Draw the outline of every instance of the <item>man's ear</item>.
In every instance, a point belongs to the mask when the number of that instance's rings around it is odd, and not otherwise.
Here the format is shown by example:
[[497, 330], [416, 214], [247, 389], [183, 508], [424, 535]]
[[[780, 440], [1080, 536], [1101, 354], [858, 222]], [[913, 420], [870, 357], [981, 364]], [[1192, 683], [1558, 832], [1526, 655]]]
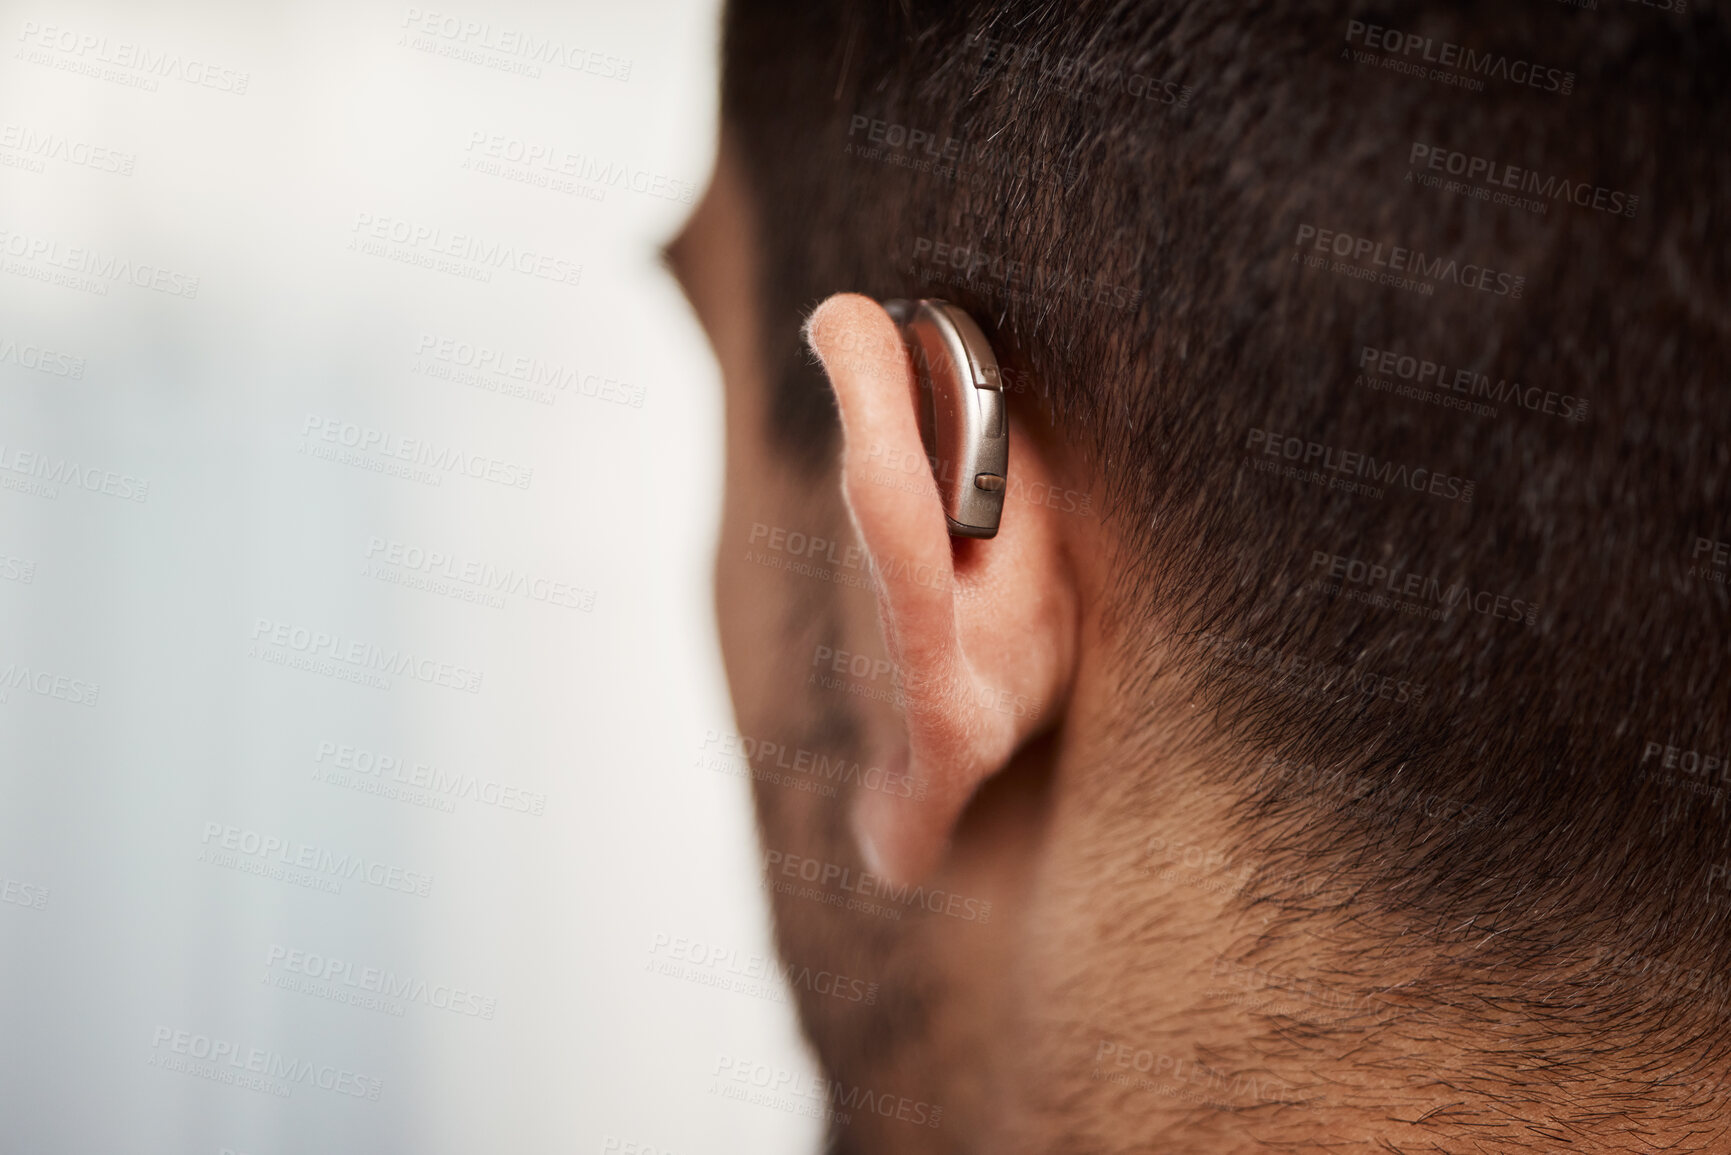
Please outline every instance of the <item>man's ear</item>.
[[951, 538], [918, 428], [919, 393], [908, 354], [894, 322], [877, 302], [853, 293], [827, 299], [812, 315], [805, 330], [835, 392], [843, 430], [842, 493], [875, 575], [880, 626], [903, 693], [907, 768], [917, 788], [907, 798], [879, 790], [858, 791], [850, 819], [868, 869], [899, 882], [920, 882], [942, 861], [958, 820], [978, 787], [1007, 764], [1019, 748], [1062, 714], [1073, 678], [1078, 640], [1079, 596], [1060, 519], [1073, 516], [1029, 495], [1052, 494], [1053, 462], [1012, 412], [1006, 499], [998, 534], [990, 539]]

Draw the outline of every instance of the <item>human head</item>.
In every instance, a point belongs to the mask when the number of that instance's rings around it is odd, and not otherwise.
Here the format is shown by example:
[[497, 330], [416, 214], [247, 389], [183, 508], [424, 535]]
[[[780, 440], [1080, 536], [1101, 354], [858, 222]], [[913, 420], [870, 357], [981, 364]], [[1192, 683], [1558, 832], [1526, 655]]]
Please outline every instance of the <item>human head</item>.
[[[1727, 779], [1714, 782], [1731, 739], [1726, 644], [1727, 479], [1725, 177], [1726, 29], [1709, 13], [1478, 5], [1373, 15], [1342, 5], [736, 2], [725, 16], [722, 154], [714, 184], [674, 254], [728, 378], [728, 490], [716, 571], [723, 646], [754, 785], [779, 944], [791, 966], [877, 984], [873, 1003], [797, 987], [804, 1026], [850, 1120], [832, 1125], [837, 1150], [1240, 1150], [1258, 1145], [1531, 1146], [1711, 1132], [1727, 1010]], [[951, 299], [981, 322], [1011, 381], [1011, 485], [999, 539], [948, 540], [919, 445], [905, 360], [875, 298]], [[935, 1128], [876, 1112], [884, 1098], [944, 1109]]]

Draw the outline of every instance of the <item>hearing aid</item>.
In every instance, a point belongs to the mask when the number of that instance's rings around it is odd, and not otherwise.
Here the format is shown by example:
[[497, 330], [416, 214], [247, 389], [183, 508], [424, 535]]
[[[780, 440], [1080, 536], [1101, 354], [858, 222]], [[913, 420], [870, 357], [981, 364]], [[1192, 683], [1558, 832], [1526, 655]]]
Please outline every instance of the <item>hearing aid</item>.
[[950, 535], [986, 539], [994, 537], [999, 529], [1007, 480], [1007, 415], [999, 367], [991, 346], [973, 319], [959, 307], [939, 299], [892, 299], [882, 304], [899, 328], [918, 379], [920, 436], [932, 468]]

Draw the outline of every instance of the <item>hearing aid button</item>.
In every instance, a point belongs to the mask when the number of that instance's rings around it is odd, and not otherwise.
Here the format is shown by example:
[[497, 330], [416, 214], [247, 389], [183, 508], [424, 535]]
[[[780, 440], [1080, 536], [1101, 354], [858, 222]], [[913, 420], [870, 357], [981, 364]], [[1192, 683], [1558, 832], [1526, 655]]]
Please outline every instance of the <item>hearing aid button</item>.
[[988, 492], [998, 492], [1003, 490], [1005, 486], [1005, 478], [1000, 475], [989, 473], [979, 473], [975, 479], [976, 488]]

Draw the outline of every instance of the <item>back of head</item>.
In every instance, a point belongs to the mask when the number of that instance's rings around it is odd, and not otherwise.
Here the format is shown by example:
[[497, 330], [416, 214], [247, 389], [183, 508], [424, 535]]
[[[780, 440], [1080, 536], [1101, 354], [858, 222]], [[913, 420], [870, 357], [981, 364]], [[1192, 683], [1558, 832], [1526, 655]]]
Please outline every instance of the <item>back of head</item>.
[[[1054, 428], [1092, 478], [1091, 503], [1117, 542], [1111, 637], [1119, 655], [1118, 728], [1135, 745], [1142, 693], [1176, 677], [1194, 698], [1192, 740], [1213, 752], [1207, 774], [1256, 864], [1239, 897], [1266, 930], [1234, 964], [1277, 968], [1282, 942], [1325, 942], [1341, 988], [1373, 995], [1374, 1011], [1300, 1026], [1270, 1015], [1262, 1049], [1316, 1053], [1319, 1091], [1352, 1099], [1354, 1049], [1382, 1058], [1442, 1037], [1459, 1056], [1448, 1078], [1488, 1140], [1517, 1138], [1513, 1116], [1545, 1114], [1576, 1135], [1722, 1127], [1712, 1103], [1731, 1043], [1731, 821], [1731, 691], [1731, 308], [1731, 37], [1715, 11], [1625, 2], [1455, 5], [987, 0], [954, 3], [731, 0], [727, 15], [723, 118], [756, 209], [773, 426], [788, 455], [818, 470], [836, 446], [834, 402], [799, 343], [800, 320], [829, 293], [946, 298], [969, 310], [995, 342], [1018, 411]], [[1131, 800], [1120, 817], [1127, 829], [1155, 829]]]

